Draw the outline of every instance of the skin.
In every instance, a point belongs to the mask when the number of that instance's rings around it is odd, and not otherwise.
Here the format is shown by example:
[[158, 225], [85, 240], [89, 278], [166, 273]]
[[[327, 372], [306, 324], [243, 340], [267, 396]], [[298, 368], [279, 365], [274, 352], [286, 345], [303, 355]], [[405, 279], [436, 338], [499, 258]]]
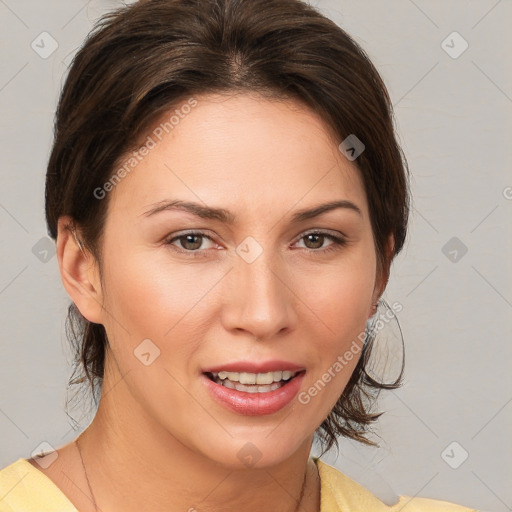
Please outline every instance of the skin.
[[[306, 370], [301, 392], [312, 386], [350, 346], [362, 331], [387, 283], [387, 273], [379, 274], [364, 187], [354, 162], [349, 162], [337, 148], [339, 143], [319, 116], [293, 100], [274, 101], [246, 94], [226, 96], [210, 95], [196, 97], [198, 104], [103, 200], [109, 200], [103, 243], [103, 281], [91, 253], [81, 251], [66, 225], [70, 218], [60, 218], [57, 251], [63, 284], [76, 305], [87, 320], [105, 325], [111, 349], [107, 353], [103, 393], [98, 412], [79, 440], [95, 499], [102, 510], [212, 511], [229, 510], [293, 512], [306, 474], [306, 492], [300, 508], [311, 512], [320, 510], [320, 485], [316, 467], [309, 456], [314, 432], [329, 413], [345, 387], [358, 360], [357, 355], [305, 406], [296, 399], [278, 412], [260, 416], [247, 416], [228, 410], [211, 399], [201, 379], [202, 368], [233, 361], [281, 359], [302, 365]], [[94, 510], [76, 446], [71, 443], [59, 449], [57, 461], [44, 471], [81, 511]], [[148, 217], [143, 214], [154, 204], [172, 197], [230, 210], [239, 219], [232, 225], [171, 209]], [[342, 198], [355, 203], [362, 212], [339, 208], [297, 224], [290, 221], [293, 212]], [[134, 355], [135, 348], [147, 337], [159, 348], [161, 355], [146, 367]], [[235, 250], [249, 235], [257, 241], [264, 252], [250, 265]], [[249, 468], [236, 455], [248, 441], [257, 447], [262, 458]], [[347, 244], [327, 253], [326, 249], [337, 245], [328, 236], [310, 239], [304, 235], [315, 229], [345, 238]], [[208, 237], [165, 243], [185, 230], [203, 231]]]

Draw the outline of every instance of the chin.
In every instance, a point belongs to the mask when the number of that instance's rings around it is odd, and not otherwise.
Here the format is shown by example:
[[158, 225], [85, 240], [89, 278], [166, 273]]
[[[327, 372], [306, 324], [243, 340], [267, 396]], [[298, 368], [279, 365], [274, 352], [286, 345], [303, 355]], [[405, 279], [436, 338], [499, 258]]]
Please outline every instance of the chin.
[[[254, 468], [259, 469], [269, 468], [278, 465], [292, 457], [301, 448], [309, 453], [311, 444], [309, 439], [293, 439], [293, 432], [286, 432], [282, 429], [279, 433], [273, 432], [275, 426], [264, 430], [259, 434], [254, 432], [254, 428], [248, 427], [232, 437], [227, 436], [220, 440], [212, 440], [210, 445], [201, 450], [205, 455], [212, 460], [231, 470], [237, 470]], [[246, 435], [242, 434], [245, 430]]]

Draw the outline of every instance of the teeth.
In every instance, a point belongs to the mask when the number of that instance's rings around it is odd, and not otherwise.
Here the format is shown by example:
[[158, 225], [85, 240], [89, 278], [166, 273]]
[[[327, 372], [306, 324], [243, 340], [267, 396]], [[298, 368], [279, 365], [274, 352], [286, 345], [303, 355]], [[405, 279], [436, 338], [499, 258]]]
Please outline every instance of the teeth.
[[257, 386], [251, 385], [245, 385], [237, 382], [233, 382], [229, 379], [221, 380], [217, 378], [217, 382], [228, 388], [250, 393], [263, 393], [271, 391], [279, 388], [283, 385], [279, 382], [272, 383], [271, 385], [261, 385]]
[[232, 372], [222, 371], [217, 373], [211, 372], [213, 379], [216, 383], [232, 389], [249, 393], [266, 393], [277, 389], [285, 385], [285, 381], [289, 380], [296, 375], [297, 372], [286, 371], [276, 371], [264, 373]]
[[254, 374], [255, 373], [241, 372], [230, 372], [222, 371], [218, 373], [212, 373], [214, 378], [218, 378], [224, 381], [226, 379], [234, 383], [237, 382], [244, 385], [268, 385], [279, 382], [283, 380], [288, 380], [295, 376], [297, 372], [285, 371], [275, 371], [271, 372]]

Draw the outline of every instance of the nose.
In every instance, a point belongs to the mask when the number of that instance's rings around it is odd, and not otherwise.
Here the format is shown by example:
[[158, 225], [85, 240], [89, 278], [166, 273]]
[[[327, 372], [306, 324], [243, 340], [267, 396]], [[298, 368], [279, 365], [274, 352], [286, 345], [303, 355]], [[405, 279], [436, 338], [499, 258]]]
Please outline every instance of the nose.
[[241, 331], [249, 334], [261, 341], [273, 339], [295, 329], [298, 317], [296, 310], [297, 298], [294, 294], [290, 276], [290, 270], [269, 250], [265, 250], [253, 261], [246, 258], [243, 254], [234, 258], [234, 267], [226, 277], [227, 281], [223, 290], [224, 296], [221, 318], [225, 329], [230, 332]]

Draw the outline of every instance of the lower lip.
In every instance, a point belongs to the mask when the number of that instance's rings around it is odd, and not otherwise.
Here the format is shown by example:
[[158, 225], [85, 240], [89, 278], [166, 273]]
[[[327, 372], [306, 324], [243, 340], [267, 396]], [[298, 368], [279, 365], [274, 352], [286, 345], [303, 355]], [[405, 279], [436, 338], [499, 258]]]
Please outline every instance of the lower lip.
[[278, 389], [272, 391], [261, 393], [249, 393], [228, 388], [213, 381], [204, 374], [202, 376], [209, 391], [217, 402], [235, 412], [245, 415], [265, 415], [274, 413], [283, 408], [291, 402], [297, 394], [300, 388], [305, 372], [303, 371]]

